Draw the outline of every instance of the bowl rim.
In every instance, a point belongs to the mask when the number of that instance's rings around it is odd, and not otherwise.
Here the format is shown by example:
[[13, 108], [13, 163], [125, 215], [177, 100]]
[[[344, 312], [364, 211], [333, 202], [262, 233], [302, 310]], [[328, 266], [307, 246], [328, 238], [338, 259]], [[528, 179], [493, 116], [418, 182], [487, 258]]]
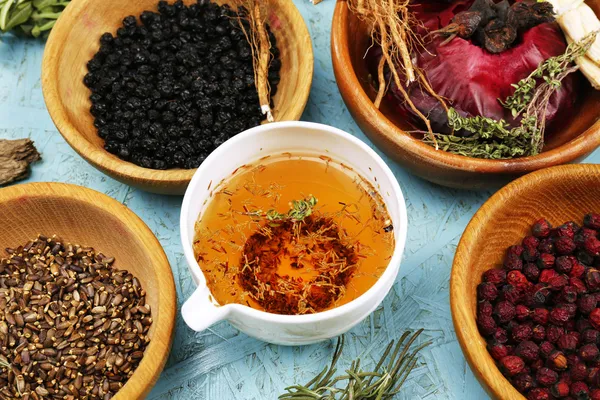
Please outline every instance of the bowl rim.
[[335, 8], [333, 18], [331, 36], [332, 59], [338, 87], [342, 86], [354, 88], [352, 94], [358, 105], [351, 113], [356, 112], [373, 126], [376, 134], [364, 132], [374, 136], [382, 135], [386, 140], [392, 142], [412, 155], [421, 159], [427, 159], [426, 163], [434, 165], [439, 168], [470, 172], [476, 172], [480, 171], [492, 174], [526, 173], [543, 168], [570, 162], [587, 155], [600, 145], [600, 119], [578, 136], [560, 146], [543, 152], [538, 155], [504, 160], [492, 160], [475, 158], [452, 154], [447, 152], [438, 150], [414, 138], [408, 133], [397, 126], [375, 107], [359, 81], [352, 64], [348, 47], [349, 27], [347, 23], [350, 12], [346, 2], [338, 1]]
[[[308, 315], [285, 315], [275, 314], [238, 304], [229, 304], [217, 307], [226, 310], [224, 319], [229, 319], [232, 312], [244, 318], [283, 325], [290, 324], [313, 324], [354, 312], [360, 305], [374, 300], [379, 292], [389, 284], [388, 294], [396, 280], [405, 248], [408, 230], [408, 219], [405, 199], [397, 179], [385, 161], [368, 145], [356, 137], [338, 128], [318, 123], [295, 121], [287, 121], [268, 124], [249, 129], [230, 139], [213, 152], [209, 157], [218, 157], [220, 152], [231, 152], [243, 138], [276, 129], [317, 129], [351, 142], [356, 145], [382, 169], [391, 184], [393, 192], [390, 197], [397, 203], [399, 212], [399, 220], [405, 222], [399, 230], [394, 229], [396, 242], [393, 254], [384, 272], [371, 288], [357, 298], [341, 306], [325, 311]], [[191, 217], [190, 212], [190, 205], [193, 200], [192, 195], [199, 183], [201, 175], [207, 173], [208, 167], [203, 168], [204, 163], [198, 170], [187, 189], [182, 206], [180, 221], [180, 234], [185, 255], [189, 270], [195, 277], [200, 282], [205, 282], [204, 275], [197, 263], [188, 233], [189, 224], [195, 224], [199, 216]], [[201, 283], [199, 287], [207, 284]]]
[[510, 391], [511, 398], [525, 400], [524, 396], [513, 387], [500, 371], [491, 357], [489, 362], [490, 368], [481, 368], [482, 363], [487, 365], [488, 363], [481, 359], [473, 348], [480, 346], [471, 339], [479, 336], [483, 341], [476, 324], [476, 318], [468, 312], [472, 299], [466, 298], [464, 287], [458, 282], [465, 282], [467, 272], [469, 268], [462, 254], [468, 254], [472, 245], [477, 239], [481, 224], [480, 220], [487, 216], [496, 214], [503, 207], [504, 199], [517, 197], [522, 193], [530, 190], [533, 185], [537, 185], [542, 181], [553, 181], [584, 173], [600, 175], [600, 165], [590, 164], [568, 164], [539, 170], [519, 178], [502, 188], [490, 197], [476, 212], [466, 227], [457, 246], [450, 276], [450, 304], [453, 323], [457, 338], [463, 353], [470, 366], [471, 370], [484, 388], [493, 398], [502, 399]]
[[109, 196], [91, 189], [73, 184], [53, 182], [34, 182], [15, 185], [0, 189], [0, 206], [5, 203], [25, 198], [61, 198], [81, 202], [108, 213], [121, 220], [126, 219], [128, 229], [135, 232], [135, 236], [150, 250], [148, 254], [154, 260], [154, 266], [159, 274], [165, 278], [156, 281], [157, 290], [160, 294], [160, 310], [158, 314], [152, 316], [155, 327], [150, 342], [138, 367], [124, 386], [115, 394], [114, 399], [141, 399], [147, 395], [157, 381], [167, 361], [173, 339], [177, 308], [177, 297], [174, 280], [170, 264], [162, 246], [150, 228], [132, 211], [126, 206]]
[[[81, 19], [82, 13], [85, 13], [87, 3], [93, 0], [73, 0], [64, 11], [49, 35], [44, 52], [42, 62], [42, 74], [41, 79], [43, 96], [50, 116], [59, 132], [71, 147], [84, 159], [103, 172], [137, 186], [156, 187], [168, 185], [174, 187], [185, 186], [191, 179], [197, 169], [181, 169], [159, 170], [145, 168], [121, 159], [105, 150], [94, 145], [79, 132], [68, 116], [58, 89], [58, 78], [59, 72], [58, 61], [69, 41], [63, 40], [72, 30], [73, 26], [70, 21]], [[295, 89], [294, 102], [291, 113], [293, 119], [300, 119], [308, 102], [314, 71], [314, 57], [312, 41], [306, 22], [295, 5], [291, 1], [277, 0], [278, 7], [285, 13], [300, 21], [298, 25], [303, 34], [299, 37], [307, 41], [302, 53], [303, 63], [308, 65], [310, 72], [305, 78], [299, 79], [300, 85]]]

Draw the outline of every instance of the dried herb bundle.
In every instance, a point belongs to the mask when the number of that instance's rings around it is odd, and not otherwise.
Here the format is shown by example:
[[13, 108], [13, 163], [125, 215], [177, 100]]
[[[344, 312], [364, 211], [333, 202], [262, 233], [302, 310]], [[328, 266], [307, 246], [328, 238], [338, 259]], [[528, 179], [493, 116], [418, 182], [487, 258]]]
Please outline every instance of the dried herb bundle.
[[451, 108], [448, 113], [449, 125], [455, 131], [463, 130], [471, 133], [471, 136], [465, 137], [450, 135], [435, 134], [437, 142], [427, 137], [423, 140], [430, 145], [439, 145], [442, 150], [461, 155], [478, 158], [499, 159], [536, 155], [541, 152], [544, 144], [545, 123], [548, 104], [551, 97], [561, 86], [562, 80], [571, 73], [577, 71], [578, 67], [572, 64], [574, 60], [584, 55], [596, 39], [597, 32], [593, 32], [579, 42], [570, 44], [564, 54], [550, 58], [543, 63], [526, 78], [514, 85], [516, 89], [513, 95], [507, 98], [502, 104], [512, 112], [513, 116], [521, 118], [520, 125], [513, 128], [504, 120], [496, 120], [482, 116], [470, 117], [463, 117]]
[[387, 347], [373, 371], [365, 371], [361, 369], [361, 360], [357, 359], [353, 361], [346, 374], [334, 377], [337, 370], [336, 366], [341, 356], [344, 344], [344, 338], [342, 335], [338, 340], [331, 365], [305, 385], [296, 385], [285, 388], [286, 393], [279, 396], [279, 400], [353, 400], [388, 399], [398, 393], [412, 370], [418, 362], [418, 353], [431, 343], [425, 343], [412, 349], [414, 343], [423, 330], [420, 330], [411, 335], [408, 331], [404, 333], [395, 346], [393, 340]]
[[[411, 84], [418, 84], [421, 88], [429, 93], [443, 105], [444, 109], [448, 110], [445, 102], [432, 88], [425, 75], [418, 67], [413, 60], [413, 52], [423, 45], [420, 38], [414, 33], [414, 28], [418, 22], [409, 9], [409, 0], [347, 0], [348, 6], [353, 13], [372, 26], [371, 34], [373, 41], [381, 47], [382, 55], [378, 68], [378, 93], [373, 105], [379, 107], [388, 87], [385, 76], [385, 66], [389, 69], [393, 80], [409, 107], [425, 124], [433, 142], [436, 141], [429, 119], [414, 105], [405, 87]], [[398, 70], [402, 71], [404, 76], [401, 78]]]
[[268, 122], [274, 122], [273, 111], [271, 108], [271, 90], [268, 79], [269, 67], [273, 58], [271, 51], [271, 43], [267, 28], [267, 20], [270, 9], [270, 0], [235, 0], [234, 4], [237, 4], [238, 12], [238, 23], [251, 47], [254, 68], [255, 82], [256, 87], [262, 112], [267, 116]]
[[38, 37], [51, 30], [64, 9], [70, 2], [70, 0], [0, 0], [0, 31], [5, 32], [18, 28], [20, 32], [34, 37]]

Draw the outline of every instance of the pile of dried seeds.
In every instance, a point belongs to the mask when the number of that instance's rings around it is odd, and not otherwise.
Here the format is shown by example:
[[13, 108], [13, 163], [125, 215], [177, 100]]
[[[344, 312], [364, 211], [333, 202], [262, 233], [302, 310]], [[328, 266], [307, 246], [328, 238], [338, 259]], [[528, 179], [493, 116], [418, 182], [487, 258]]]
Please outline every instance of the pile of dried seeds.
[[0, 399], [109, 399], [115, 395], [131, 376], [140, 362], [150, 340], [148, 332], [152, 322], [150, 306], [145, 301], [145, 293], [136, 277], [126, 271], [113, 268], [114, 258], [95, 252], [93, 248], [61, 243], [60, 238], [40, 236], [37, 239], [15, 249], [7, 249], [8, 258], [0, 260]]

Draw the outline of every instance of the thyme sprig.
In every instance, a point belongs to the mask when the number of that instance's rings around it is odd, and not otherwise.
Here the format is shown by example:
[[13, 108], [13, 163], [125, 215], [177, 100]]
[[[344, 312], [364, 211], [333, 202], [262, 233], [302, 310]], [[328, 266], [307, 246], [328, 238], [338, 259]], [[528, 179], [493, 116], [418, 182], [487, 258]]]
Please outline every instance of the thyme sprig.
[[504, 101], [499, 100], [503, 106], [511, 111], [514, 118], [520, 117], [520, 126], [512, 127], [504, 119], [498, 120], [481, 116], [471, 117], [462, 117], [453, 107], [448, 110], [448, 125], [455, 131], [467, 131], [472, 135], [464, 137], [453, 135], [436, 134], [432, 137], [425, 135], [424, 142], [448, 152], [470, 157], [493, 159], [503, 159], [540, 154], [543, 148], [547, 108], [551, 96], [561, 87], [563, 79], [571, 73], [577, 71], [578, 67], [570, 64], [586, 53], [594, 42], [598, 32], [592, 32], [579, 42], [570, 43], [564, 54], [550, 58], [542, 63], [526, 78], [513, 85], [516, 91]]
[[346, 370], [344, 375], [335, 376], [337, 369], [337, 364], [341, 356], [344, 344], [344, 336], [338, 340], [331, 364], [305, 385], [296, 385], [285, 388], [286, 393], [279, 396], [279, 400], [374, 400], [387, 399], [398, 393], [412, 370], [418, 362], [418, 353], [432, 343], [428, 342], [413, 348], [414, 343], [423, 330], [422, 329], [414, 333], [405, 332], [397, 343], [391, 341], [386, 348], [381, 358], [372, 371], [362, 371], [360, 357], [352, 362], [350, 368]]
[[317, 198], [309, 194], [305, 199], [299, 200], [293, 200], [290, 204], [290, 209], [286, 214], [280, 213], [274, 209], [270, 209], [265, 212], [261, 209], [243, 213], [244, 214], [252, 217], [257, 220], [266, 219], [270, 222], [272, 226], [277, 226], [277, 223], [289, 220], [293, 222], [301, 222], [313, 213], [314, 209], [318, 202]]

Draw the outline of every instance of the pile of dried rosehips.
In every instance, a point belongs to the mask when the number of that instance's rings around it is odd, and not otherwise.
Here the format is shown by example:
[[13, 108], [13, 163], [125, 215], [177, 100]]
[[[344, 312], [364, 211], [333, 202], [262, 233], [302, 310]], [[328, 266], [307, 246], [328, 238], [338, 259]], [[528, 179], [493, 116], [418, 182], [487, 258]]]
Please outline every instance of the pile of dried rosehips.
[[553, 229], [549, 222], [542, 218], [532, 226], [532, 235], [524, 238], [521, 245], [509, 247], [502, 269], [490, 269], [483, 274], [483, 282], [477, 287], [478, 305], [477, 321], [480, 332], [486, 339], [491, 356], [496, 360], [503, 373], [519, 391], [532, 400], [539, 400], [559, 398], [600, 400], [600, 300], [600, 214], [587, 214], [584, 219], [582, 228], [572, 221]]

